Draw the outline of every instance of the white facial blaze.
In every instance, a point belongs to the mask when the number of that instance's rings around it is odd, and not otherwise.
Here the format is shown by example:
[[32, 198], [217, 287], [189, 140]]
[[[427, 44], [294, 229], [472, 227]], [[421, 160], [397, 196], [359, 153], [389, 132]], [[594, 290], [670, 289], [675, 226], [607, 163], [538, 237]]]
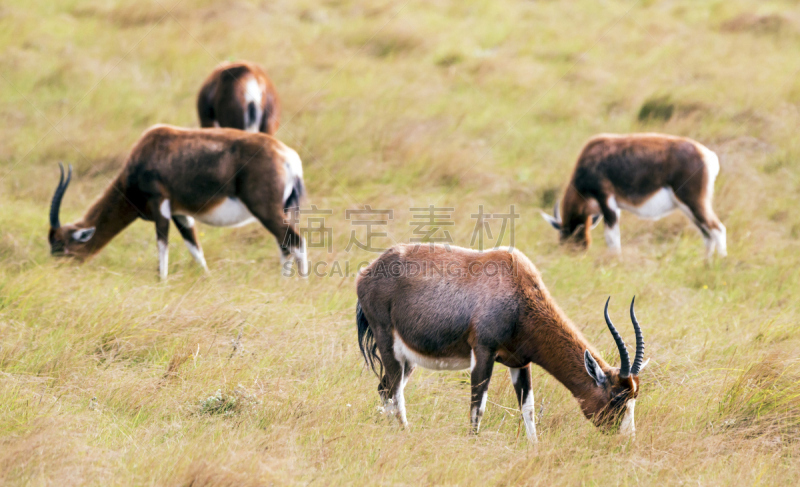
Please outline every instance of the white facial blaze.
[[626, 436], [635, 436], [635, 429], [634, 414], [636, 399], [629, 399], [626, 404], [626, 409], [622, 420], [620, 426], [619, 430], [619, 434]]

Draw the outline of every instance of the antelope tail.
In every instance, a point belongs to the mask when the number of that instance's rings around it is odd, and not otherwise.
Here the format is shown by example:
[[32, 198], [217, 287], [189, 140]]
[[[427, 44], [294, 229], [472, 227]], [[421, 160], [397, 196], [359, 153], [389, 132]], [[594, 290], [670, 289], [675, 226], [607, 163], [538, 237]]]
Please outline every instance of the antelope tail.
[[[383, 376], [383, 364], [377, 352], [377, 345], [375, 338], [359, 302], [357, 304], [356, 317], [359, 347], [366, 364], [369, 366], [379, 379]], [[380, 372], [375, 369], [379, 366]]]
[[301, 200], [302, 200], [305, 194], [305, 190], [303, 180], [301, 176], [295, 176], [292, 184], [292, 188], [291, 192], [288, 197], [284, 203], [284, 213], [288, 212], [292, 208], [299, 208]]
[[245, 129], [247, 130], [252, 128], [257, 130], [260, 120], [259, 111], [255, 101], [249, 101], [247, 104], [247, 108], [245, 116]]

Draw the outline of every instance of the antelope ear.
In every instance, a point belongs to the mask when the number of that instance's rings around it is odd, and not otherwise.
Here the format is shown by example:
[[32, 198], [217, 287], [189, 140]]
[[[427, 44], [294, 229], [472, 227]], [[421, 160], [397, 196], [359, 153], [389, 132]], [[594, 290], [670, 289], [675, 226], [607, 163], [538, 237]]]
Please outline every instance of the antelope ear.
[[541, 212], [542, 217], [555, 229], [560, 231], [562, 226], [560, 221], [549, 215], [544, 212]]
[[645, 368], [648, 364], [650, 360], [650, 358], [648, 358], [641, 366], [639, 369], [639, 373], [637, 375], [641, 373]]
[[594, 229], [600, 222], [602, 218], [602, 214], [597, 214], [592, 216], [592, 221], [591, 228]]
[[94, 226], [89, 228], [77, 230], [72, 233], [72, 237], [76, 242], [84, 243], [90, 240], [95, 233], [96, 229]]
[[599, 386], [603, 385], [607, 380], [605, 374], [589, 351], [585, 349], [584, 359], [585, 357], [585, 366], [587, 371], [589, 375], [595, 382]]

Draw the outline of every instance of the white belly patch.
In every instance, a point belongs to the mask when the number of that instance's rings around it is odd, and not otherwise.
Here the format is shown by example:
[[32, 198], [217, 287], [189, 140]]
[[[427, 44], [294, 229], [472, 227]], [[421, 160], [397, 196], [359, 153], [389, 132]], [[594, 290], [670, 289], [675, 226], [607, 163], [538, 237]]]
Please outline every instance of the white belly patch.
[[470, 357], [431, 357], [420, 354], [412, 350], [407, 346], [396, 332], [393, 332], [394, 340], [394, 346], [393, 348], [395, 357], [400, 363], [409, 362], [413, 363], [427, 369], [436, 370], [462, 370], [469, 369], [471, 365]]
[[671, 188], [662, 188], [657, 191], [647, 200], [637, 206], [622, 200], [617, 200], [620, 207], [640, 217], [640, 218], [657, 220], [665, 216], [677, 208], [677, 201]]
[[237, 198], [226, 198], [223, 202], [209, 211], [202, 214], [191, 215], [196, 219], [208, 225], [222, 227], [236, 227], [248, 224], [256, 220], [244, 204]]

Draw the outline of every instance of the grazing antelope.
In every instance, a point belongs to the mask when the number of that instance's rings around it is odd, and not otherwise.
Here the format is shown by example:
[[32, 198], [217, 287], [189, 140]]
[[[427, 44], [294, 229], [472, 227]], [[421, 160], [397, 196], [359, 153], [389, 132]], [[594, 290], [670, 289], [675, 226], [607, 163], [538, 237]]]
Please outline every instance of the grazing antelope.
[[403, 391], [416, 365], [435, 370], [471, 370], [471, 429], [477, 434], [486, 404], [488, 387], [495, 361], [509, 368], [529, 440], [536, 442], [530, 363], [538, 364], [568, 388], [578, 401], [585, 416], [598, 426], [606, 428], [620, 423], [621, 434], [634, 435], [634, 409], [639, 390], [639, 372], [643, 369], [644, 341], [631, 304], [631, 316], [636, 337], [636, 352], [632, 366], [625, 345], [608, 316], [608, 300], [604, 317], [620, 353], [621, 363], [619, 369], [608, 365], [559, 307], [550, 295], [534, 265], [518, 250], [499, 249], [483, 252], [456, 247], [401, 245], [390, 248], [360, 273], [357, 283], [358, 301], [356, 315], [359, 345], [364, 359], [380, 379], [378, 390], [387, 412], [395, 414], [403, 426], [407, 425]]
[[235, 128], [252, 132], [263, 132], [273, 136], [278, 129], [280, 116], [280, 103], [276, 90], [263, 68], [253, 63], [244, 61], [233, 63], [223, 63], [214, 70], [205, 81], [198, 95], [197, 106], [201, 127], [220, 127]]
[[101, 197], [92, 204], [80, 221], [62, 226], [59, 219], [61, 201], [71, 179], [72, 167], [64, 179], [64, 168], [61, 164], [61, 179], [51, 202], [49, 240], [52, 255], [77, 257], [82, 260], [97, 253], [116, 235], [138, 218], [155, 222], [160, 278], [166, 278], [168, 266], [168, 232], [171, 218], [194, 258], [203, 268], [207, 267], [194, 225], [194, 219], [213, 226], [235, 227], [257, 220], [278, 239], [285, 271], [291, 264], [287, 257], [293, 254], [300, 275], [307, 276], [306, 243], [293, 225], [287, 222], [285, 212], [298, 205], [304, 194], [302, 163], [297, 153], [279, 141], [265, 134], [254, 134], [232, 129], [186, 129], [158, 124], [145, 131], [133, 148], [123, 168]]
[[620, 238], [619, 221], [621, 209], [629, 211], [642, 218], [658, 219], [679, 208], [701, 231], [705, 241], [706, 257], [710, 259], [715, 251], [722, 257], [726, 256], [726, 228], [718, 219], [712, 207], [714, 184], [720, 168], [717, 154], [692, 139], [659, 134], [639, 134], [625, 135], [601, 134], [590, 139], [581, 152], [568, 187], [565, 192], [560, 213], [557, 201], [552, 216], [542, 213], [543, 217], [559, 232], [561, 243], [571, 239], [586, 248], [591, 244], [590, 230], [598, 223], [601, 216], [605, 221], [605, 239], [610, 249], [620, 252]]

